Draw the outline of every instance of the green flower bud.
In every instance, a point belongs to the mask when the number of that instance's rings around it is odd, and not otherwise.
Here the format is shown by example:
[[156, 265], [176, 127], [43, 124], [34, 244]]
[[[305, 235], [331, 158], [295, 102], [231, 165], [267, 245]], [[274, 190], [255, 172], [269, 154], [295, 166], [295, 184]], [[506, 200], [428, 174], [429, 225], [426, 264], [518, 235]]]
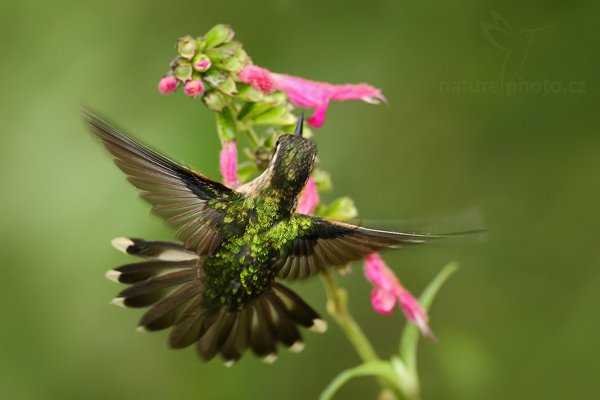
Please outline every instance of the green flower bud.
[[174, 68], [173, 74], [180, 82], [185, 82], [191, 79], [193, 70], [191, 64], [183, 59], [179, 59], [176, 64]]
[[215, 47], [221, 44], [230, 42], [233, 38], [235, 33], [228, 25], [220, 24], [215, 26], [204, 36], [204, 40], [206, 43], [206, 47], [209, 48]]
[[220, 46], [216, 48], [211, 48], [206, 50], [206, 54], [214, 61], [218, 61], [227, 59], [236, 56], [237, 51], [239, 54], [239, 49], [241, 49], [241, 43], [235, 41], [230, 43]]
[[197, 51], [204, 51], [206, 48], [206, 42], [203, 37], [200, 37], [196, 38], [196, 43]]
[[179, 39], [177, 45], [177, 51], [180, 56], [186, 59], [191, 60], [194, 56], [196, 52], [197, 47], [196, 40], [190, 36], [186, 36]]
[[252, 119], [256, 116], [265, 112], [274, 106], [272, 103], [264, 102], [252, 103], [246, 103], [238, 113], [238, 119], [243, 121], [247, 121]]
[[232, 77], [228, 74], [224, 72], [214, 69], [210, 69], [204, 76], [204, 80], [212, 86], [223, 93], [232, 96], [237, 93], [237, 90], [235, 82]]
[[249, 102], [254, 102], [254, 103], [263, 101], [265, 96], [264, 93], [256, 89], [249, 85], [239, 85], [239, 91], [237, 97], [242, 100]]
[[245, 51], [241, 45], [240, 47], [236, 48], [235, 53], [234, 52], [235, 57], [239, 59], [241, 62], [245, 64], [245, 65], [250, 63], [251, 61], [251, 59]]
[[234, 56], [220, 61], [215, 64], [219, 68], [236, 74], [242, 70], [246, 64], [241, 60]]
[[205, 104], [209, 109], [213, 111], [220, 112], [227, 106], [225, 99], [221, 93], [217, 91], [213, 91], [203, 96], [203, 100]]
[[294, 124], [297, 119], [294, 115], [289, 112], [289, 107], [286, 105], [280, 105], [275, 107], [274, 107], [263, 113], [254, 117], [254, 123], [261, 125], [280, 125], [278, 126]]

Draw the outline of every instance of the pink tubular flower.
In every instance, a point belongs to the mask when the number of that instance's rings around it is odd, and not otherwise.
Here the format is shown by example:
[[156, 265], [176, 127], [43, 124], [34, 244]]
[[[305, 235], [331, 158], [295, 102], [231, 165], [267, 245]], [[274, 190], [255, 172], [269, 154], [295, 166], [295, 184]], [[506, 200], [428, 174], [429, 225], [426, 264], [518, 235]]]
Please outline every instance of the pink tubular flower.
[[266, 69], [253, 65], [248, 65], [238, 73], [238, 78], [242, 81], [265, 93], [270, 93], [274, 90], [285, 92], [291, 101], [299, 106], [304, 107], [314, 108], [316, 112], [306, 121], [314, 127], [319, 127], [324, 123], [326, 111], [330, 100], [342, 101], [353, 100], [360, 100], [371, 103], [385, 102], [386, 100], [379, 89], [366, 84], [353, 84], [335, 85], [327, 83], [308, 80], [288, 75], [273, 73]]
[[398, 303], [406, 316], [411, 322], [416, 324], [423, 335], [435, 340], [435, 337], [428, 325], [428, 316], [417, 301], [401, 284], [393, 272], [389, 269], [385, 263], [377, 253], [373, 253], [365, 258], [365, 276], [375, 287], [371, 293], [371, 302], [374, 309], [377, 313], [390, 314], [393, 310], [395, 304]]
[[297, 212], [301, 214], [310, 215], [314, 212], [320, 200], [316, 185], [312, 177], [309, 178], [303, 190], [300, 195], [298, 203]]
[[202, 81], [202, 80], [197, 79], [193, 79], [185, 83], [184, 90], [185, 94], [191, 97], [196, 97], [201, 95], [204, 91], [204, 85]]
[[231, 140], [222, 143], [222, 149], [220, 153], [220, 171], [223, 179], [223, 183], [227, 186], [233, 188], [237, 187], [239, 183], [237, 172], [237, 149], [235, 140]]
[[158, 87], [160, 93], [163, 94], [167, 94], [175, 92], [177, 88], [178, 83], [176, 78], [171, 76], [166, 76], [160, 80]]

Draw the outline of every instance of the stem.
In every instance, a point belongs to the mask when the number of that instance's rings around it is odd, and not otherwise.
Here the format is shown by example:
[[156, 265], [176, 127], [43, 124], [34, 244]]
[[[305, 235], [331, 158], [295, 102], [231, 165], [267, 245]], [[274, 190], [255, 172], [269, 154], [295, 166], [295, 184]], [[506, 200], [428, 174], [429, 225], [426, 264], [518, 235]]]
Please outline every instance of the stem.
[[343, 331], [357, 352], [360, 358], [364, 361], [370, 361], [379, 360], [379, 358], [370, 342], [360, 327], [350, 314], [347, 305], [347, 294], [345, 290], [339, 287], [330, 271], [328, 270], [323, 272], [323, 279], [329, 300], [327, 309], [332, 316]]
[[[336, 322], [348, 339], [363, 362], [374, 361], [380, 360], [372, 345], [360, 327], [351, 315], [347, 305], [348, 301], [346, 292], [343, 288], [339, 287], [333, 275], [329, 269], [322, 272], [323, 281], [328, 298], [327, 310]], [[398, 384], [378, 377], [377, 379], [382, 389], [387, 390], [393, 393], [397, 399], [401, 398]]]
[[259, 148], [261, 145], [260, 138], [259, 140], [258, 136], [254, 130], [250, 127], [248, 129], [244, 130], [251, 143], [255, 148]]

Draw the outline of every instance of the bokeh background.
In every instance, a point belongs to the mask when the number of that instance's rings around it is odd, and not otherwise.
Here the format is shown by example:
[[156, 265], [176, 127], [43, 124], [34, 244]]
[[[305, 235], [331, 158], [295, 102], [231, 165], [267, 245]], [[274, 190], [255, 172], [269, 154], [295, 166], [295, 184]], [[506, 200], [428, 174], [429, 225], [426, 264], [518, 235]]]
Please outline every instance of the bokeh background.
[[[120, 309], [107, 304], [119, 287], [103, 278], [104, 271], [128, 259], [110, 248], [109, 239], [122, 235], [169, 239], [173, 234], [148, 209], [82, 124], [78, 108], [86, 103], [155, 147], [217, 178], [218, 148], [212, 114], [183, 95], [159, 96], [156, 86], [174, 54], [174, 43], [179, 36], [201, 34], [218, 22], [230, 23], [256, 63], [273, 70], [336, 83], [365, 81], [382, 88], [391, 107], [354, 103], [332, 104], [326, 122], [316, 135], [323, 167], [332, 173], [336, 190], [328, 196], [350, 195], [366, 219], [405, 218], [451, 215], [470, 207], [480, 207], [490, 232], [487, 242], [475, 245], [419, 247], [386, 254], [386, 259], [408, 287], [417, 294], [448, 261], [457, 260], [462, 267], [443, 289], [431, 311], [431, 324], [440, 341], [420, 343], [419, 365], [424, 399], [583, 399], [597, 396], [600, 365], [600, 269], [599, 240], [600, 156], [598, 2], [588, 1], [369, 1], [231, 1], [160, 2], [106, 1], [3, 1], [0, 5], [0, 179], [1, 183], [0, 396], [6, 399], [154, 399], [315, 398], [336, 374], [359, 360], [331, 319], [327, 335], [305, 334], [306, 348], [300, 355], [283, 352], [273, 367], [247, 356], [232, 370], [218, 361], [202, 364], [192, 350], [168, 351], [165, 333], [143, 335], [134, 331], [140, 312]], [[339, 279], [351, 294], [351, 308], [384, 357], [394, 353], [405, 318], [398, 312], [391, 316], [376, 315], [369, 306], [370, 287], [357, 264], [353, 274]], [[340, 399], [375, 398], [377, 386], [370, 378], [354, 380], [338, 394]], [[319, 279], [292, 286], [325, 315], [325, 296]], [[500, 23], [499, 14], [512, 28], [501, 45], [482, 30], [482, 23]], [[508, 92], [508, 81], [519, 85], [515, 92]]]

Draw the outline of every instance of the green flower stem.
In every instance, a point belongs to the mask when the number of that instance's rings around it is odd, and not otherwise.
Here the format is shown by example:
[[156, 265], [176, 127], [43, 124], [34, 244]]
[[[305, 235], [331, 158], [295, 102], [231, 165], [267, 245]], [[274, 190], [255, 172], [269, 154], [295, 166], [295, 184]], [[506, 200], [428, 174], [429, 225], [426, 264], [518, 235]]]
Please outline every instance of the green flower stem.
[[250, 127], [248, 129], [244, 131], [247, 135], [250, 141], [255, 148], [260, 148], [261, 146], [261, 141], [255, 131]]
[[332, 274], [329, 270], [325, 270], [322, 275], [329, 301], [327, 309], [330, 314], [343, 331], [357, 352], [360, 358], [365, 362], [379, 360], [379, 358], [370, 342], [360, 327], [350, 314], [347, 305], [347, 294], [345, 290], [339, 287]]
[[[364, 332], [351, 315], [347, 305], [348, 301], [346, 292], [343, 288], [339, 287], [331, 271], [326, 270], [321, 273], [328, 298], [327, 310], [334, 319], [354, 348], [363, 362], [369, 362], [380, 361], [380, 359]], [[398, 383], [381, 378], [377, 378], [381, 387], [393, 393], [397, 399], [401, 398]]]

